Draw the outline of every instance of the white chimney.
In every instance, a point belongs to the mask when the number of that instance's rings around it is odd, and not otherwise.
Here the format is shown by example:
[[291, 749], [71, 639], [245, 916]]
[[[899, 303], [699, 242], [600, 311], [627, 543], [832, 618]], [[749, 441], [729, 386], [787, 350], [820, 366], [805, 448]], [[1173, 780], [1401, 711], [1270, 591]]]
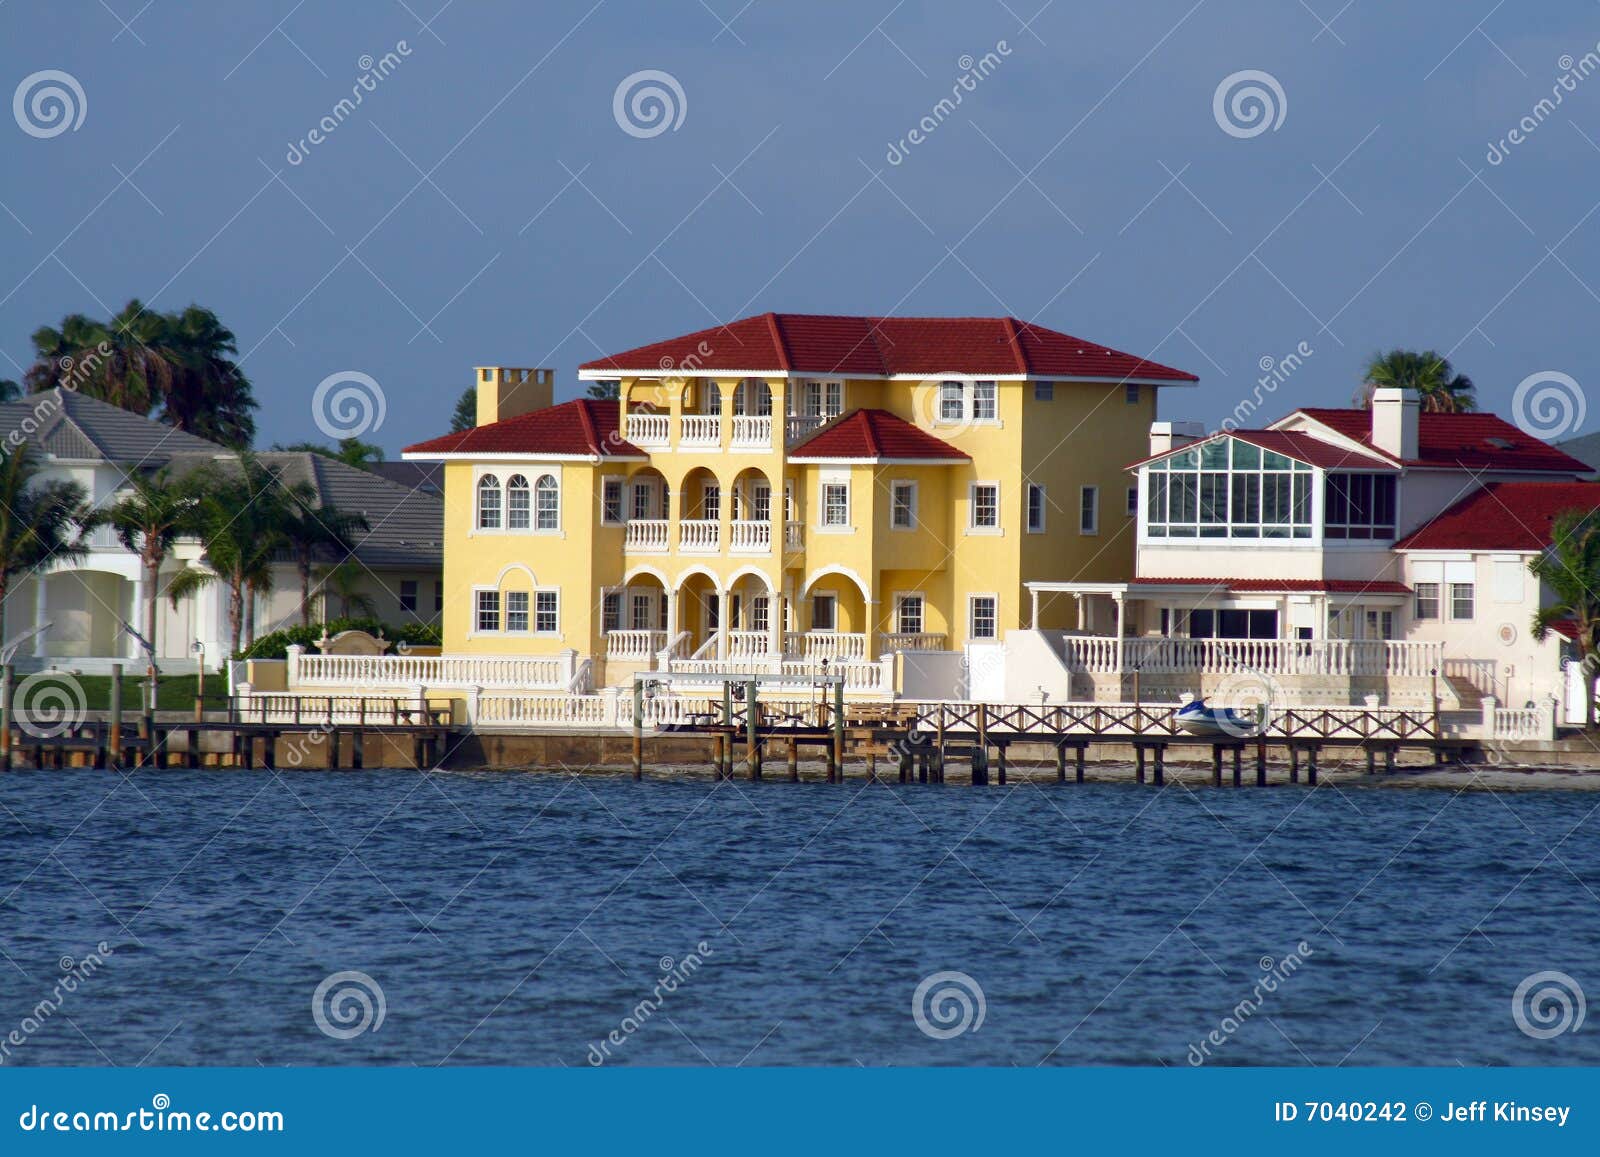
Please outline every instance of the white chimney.
[[1188, 445], [1205, 437], [1205, 429], [1202, 422], [1190, 420], [1179, 421], [1156, 421], [1151, 424], [1149, 434], [1149, 453], [1151, 457]]
[[1378, 388], [1373, 391], [1371, 409], [1371, 442], [1377, 449], [1402, 460], [1410, 461], [1418, 458], [1419, 396], [1415, 391], [1399, 388]]

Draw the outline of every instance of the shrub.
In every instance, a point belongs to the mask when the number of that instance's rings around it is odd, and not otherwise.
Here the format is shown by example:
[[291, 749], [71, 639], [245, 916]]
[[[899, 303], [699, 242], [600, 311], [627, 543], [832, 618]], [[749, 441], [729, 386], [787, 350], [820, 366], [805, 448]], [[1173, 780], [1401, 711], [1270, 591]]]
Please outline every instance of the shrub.
[[322, 624], [296, 625], [258, 637], [251, 646], [235, 657], [241, 659], [285, 659], [288, 646], [298, 644], [309, 652], [315, 652], [315, 643], [325, 633], [331, 638], [346, 630], [360, 630], [376, 636], [380, 634], [392, 643], [438, 646], [442, 644], [442, 632], [440, 626], [413, 622], [400, 625], [385, 623], [372, 617], [335, 618]]

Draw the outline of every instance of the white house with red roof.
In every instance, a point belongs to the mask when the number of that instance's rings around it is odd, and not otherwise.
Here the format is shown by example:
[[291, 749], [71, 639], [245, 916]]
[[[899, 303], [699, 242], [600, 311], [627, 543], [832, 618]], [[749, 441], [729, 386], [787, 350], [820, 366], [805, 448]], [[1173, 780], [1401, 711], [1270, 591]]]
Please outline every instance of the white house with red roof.
[[1156, 423], [1148, 457], [1127, 467], [1139, 484], [1136, 576], [1127, 581], [1029, 583], [1035, 601], [1071, 596], [1080, 608], [1076, 630], [1044, 633], [1048, 645], [1007, 677], [1007, 696], [1020, 695], [1029, 679], [1075, 697], [1121, 699], [1138, 687], [1146, 698], [1205, 693], [1252, 682], [1283, 703], [1362, 702], [1368, 695], [1398, 705], [1476, 706], [1485, 696], [1520, 705], [1556, 693], [1560, 683], [1558, 645], [1532, 643], [1528, 627], [1542, 594], [1527, 571], [1527, 559], [1547, 545], [1550, 520], [1562, 508], [1600, 506], [1600, 487], [1578, 482], [1590, 467], [1492, 414], [1421, 413], [1411, 391], [1379, 389], [1369, 410], [1304, 408], [1258, 430], [1232, 429], [1205, 435], [1194, 424]]

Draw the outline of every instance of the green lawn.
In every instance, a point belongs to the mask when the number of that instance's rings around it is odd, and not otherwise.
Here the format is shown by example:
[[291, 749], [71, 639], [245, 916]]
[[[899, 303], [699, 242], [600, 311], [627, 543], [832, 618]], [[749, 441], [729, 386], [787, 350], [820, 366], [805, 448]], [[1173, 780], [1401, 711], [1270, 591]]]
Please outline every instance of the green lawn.
[[[193, 708], [196, 686], [196, 675], [172, 675], [158, 679], [158, 709], [164, 711], [185, 711]], [[111, 677], [107, 675], [71, 675], [61, 671], [52, 682], [72, 680], [81, 690], [85, 710], [104, 711], [110, 708]], [[145, 681], [143, 676], [125, 674], [122, 683], [122, 704], [125, 712], [135, 712], [141, 707]], [[225, 675], [213, 673], [206, 676], [207, 709], [225, 709]]]

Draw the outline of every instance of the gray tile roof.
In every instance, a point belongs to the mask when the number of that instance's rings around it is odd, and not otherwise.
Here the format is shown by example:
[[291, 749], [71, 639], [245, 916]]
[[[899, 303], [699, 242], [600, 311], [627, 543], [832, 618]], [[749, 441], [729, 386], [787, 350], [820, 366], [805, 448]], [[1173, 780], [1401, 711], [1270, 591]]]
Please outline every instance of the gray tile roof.
[[157, 467], [180, 455], [214, 456], [233, 453], [225, 447], [80, 393], [59, 387], [0, 405], [0, 437], [19, 431], [47, 455], [60, 459], [114, 462], [130, 469], [139, 465]]
[[443, 499], [437, 492], [409, 487], [323, 455], [307, 452], [263, 452], [257, 456], [264, 463], [279, 470], [286, 483], [309, 482], [316, 491], [318, 505], [331, 505], [348, 513], [359, 513], [367, 519], [370, 529], [356, 539], [356, 556], [369, 567], [407, 567], [420, 570], [442, 567]]
[[1595, 470], [1600, 471], [1600, 433], [1592, 433], [1555, 444], [1557, 448], [1587, 464]]

